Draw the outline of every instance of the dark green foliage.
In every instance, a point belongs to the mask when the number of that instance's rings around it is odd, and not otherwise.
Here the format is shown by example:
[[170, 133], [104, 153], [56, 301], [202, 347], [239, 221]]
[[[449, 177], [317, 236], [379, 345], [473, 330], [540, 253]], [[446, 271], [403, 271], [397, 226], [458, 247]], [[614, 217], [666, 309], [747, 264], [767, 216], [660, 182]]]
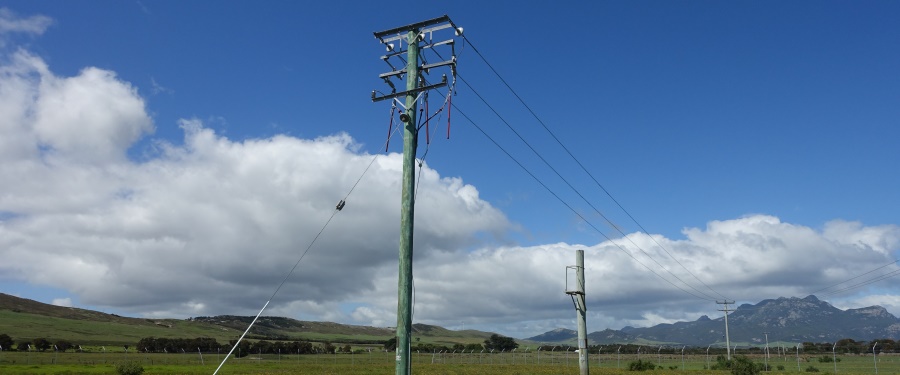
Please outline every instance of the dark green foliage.
[[628, 366], [629, 371], [641, 371], [652, 370], [656, 369], [656, 365], [650, 361], [638, 360], [629, 363], [629, 368]]
[[[214, 352], [222, 346], [214, 338], [196, 338], [192, 339], [174, 338], [165, 338], [145, 337], [138, 341], [135, 350], [145, 352], [158, 352], [181, 353], [183, 348], [186, 351], [195, 351], [199, 348], [203, 352]], [[243, 344], [248, 341], [242, 341], [242, 349], [246, 351], [249, 347], [244, 349]]]
[[53, 344], [55, 345], [57, 350], [63, 352], [64, 352], [71, 348], [75, 347], [76, 346], [72, 343], [66, 340], [58, 340]]
[[[241, 358], [246, 356], [250, 354], [250, 343], [244, 340], [242, 340], [233, 351], [235, 358]], [[237, 342], [237, 340], [230, 340], [229, 347], [228, 345], [228, 350], [231, 350], [232, 346], [233, 348]], [[165, 350], [168, 352], [168, 349]]]
[[510, 351], [514, 349], [518, 348], [519, 344], [515, 342], [513, 338], [503, 336], [496, 334], [492, 334], [489, 339], [484, 341], [484, 346], [489, 352], [492, 348], [495, 351]]
[[785, 367], [782, 365], [777, 365], [776, 368], [780, 371], [784, 371]]
[[482, 345], [474, 343], [470, 343], [465, 345], [464, 350], [468, 352], [479, 352], [484, 349]]
[[141, 375], [144, 371], [144, 369], [139, 362], [125, 362], [117, 365], [116, 370], [117, 374], [122, 375]]
[[732, 366], [732, 361], [730, 360], [726, 360], [726, 357], [723, 355], [718, 355], [716, 358], [716, 363], [712, 365], [711, 364], [711, 369], [714, 370], [727, 370], [731, 368]]
[[820, 372], [818, 371], [820, 370], [815, 367], [810, 365], [810, 366], [805, 369], [806, 372]]
[[830, 363], [835, 362], [839, 362], [842, 360], [839, 358], [835, 358], [831, 356], [822, 356], [818, 358], [818, 362], [823, 363]]
[[251, 345], [250, 350], [251, 353], [255, 353], [259, 354], [268, 353], [272, 352], [272, 348], [273, 346], [271, 342], [265, 340], [261, 340]]
[[0, 334], [0, 348], [1, 346], [4, 351], [12, 350], [14, 345], [14, 341], [13, 340], [9, 335], [5, 334]]
[[716, 359], [716, 363], [711, 366], [711, 370], [729, 370], [734, 375], [756, 375], [764, 369], [764, 365], [755, 363], [747, 357], [743, 356], [735, 356], [732, 360], [727, 360], [725, 356], [719, 355]]
[[36, 338], [32, 341], [32, 345], [35, 350], [41, 351], [45, 351], [51, 347], [51, 343], [47, 340], [43, 338]]
[[755, 363], [746, 356], [735, 356], [732, 362], [731, 373], [734, 375], [755, 375], [759, 374], [763, 366], [763, 365]]

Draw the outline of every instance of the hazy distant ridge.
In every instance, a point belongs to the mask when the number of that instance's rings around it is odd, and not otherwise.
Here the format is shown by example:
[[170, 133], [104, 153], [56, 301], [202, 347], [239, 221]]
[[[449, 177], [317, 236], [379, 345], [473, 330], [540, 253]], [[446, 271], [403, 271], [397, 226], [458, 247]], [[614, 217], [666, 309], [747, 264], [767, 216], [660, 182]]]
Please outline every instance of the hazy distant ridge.
[[[729, 314], [729, 334], [732, 344], [749, 345], [763, 345], [765, 340], [763, 332], [769, 332], [769, 342], [831, 342], [841, 339], [870, 340], [886, 338], [897, 340], [900, 336], [900, 320], [879, 305], [856, 309], [841, 310], [811, 295], [801, 299], [796, 297], [763, 300], [755, 305], [743, 304]], [[695, 321], [664, 324], [643, 328], [626, 327], [620, 330], [609, 329], [587, 334], [590, 344], [637, 343], [679, 344], [702, 346], [724, 342], [724, 315], [714, 319], [704, 316]], [[557, 329], [526, 339], [541, 342], [566, 342], [574, 340], [578, 335], [574, 330]]]

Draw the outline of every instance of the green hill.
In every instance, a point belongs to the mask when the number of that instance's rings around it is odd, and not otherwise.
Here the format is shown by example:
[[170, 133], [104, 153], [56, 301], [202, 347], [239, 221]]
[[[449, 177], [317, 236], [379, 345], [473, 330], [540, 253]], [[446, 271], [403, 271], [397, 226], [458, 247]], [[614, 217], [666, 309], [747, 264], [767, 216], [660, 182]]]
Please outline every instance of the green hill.
[[[37, 338], [44, 338], [51, 341], [66, 340], [81, 345], [132, 345], [146, 337], [173, 338], [185, 338], [212, 337], [222, 344], [240, 336], [252, 320], [253, 316], [237, 316], [227, 315], [186, 319], [147, 319], [126, 317], [78, 308], [56, 306], [0, 293], [0, 334], [7, 334], [17, 342]], [[391, 328], [348, 325], [329, 322], [299, 321], [288, 317], [259, 317], [246, 338], [254, 339], [303, 341], [377, 345], [395, 336], [395, 331]], [[489, 337], [492, 333], [472, 330], [454, 331], [433, 325], [413, 324], [413, 336], [419, 342], [443, 345], [478, 343]]]

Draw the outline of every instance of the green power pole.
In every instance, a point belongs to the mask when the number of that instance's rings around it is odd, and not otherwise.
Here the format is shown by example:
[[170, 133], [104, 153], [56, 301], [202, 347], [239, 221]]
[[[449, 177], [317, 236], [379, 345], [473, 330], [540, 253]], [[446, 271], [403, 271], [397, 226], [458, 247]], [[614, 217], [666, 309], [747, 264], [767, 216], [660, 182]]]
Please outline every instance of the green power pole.
[[418, 86], [418, 30], [410, 30], [407, 34], [408, 45], [407, 62], [407, 75], [406, 118], [404, 129], [403, 170], [401, 201], [401, 222], [399, 248], [399, 267], [398, 290], [397, 323], [396, 328], [397, 338], [396, 375], [406, 375], [410, 373], [410, 342], [411, 328], [412, 265], [413, 257], [415, 165], [418, 132], [416, 119], [417, 97], [415, 90]]
[[[407, 45], [407, 55], [405, 68], [379, 75], [392, 89], [392, 93], [378, 97], [372, 92], [372, 100], [377, 101], [405, 97], [405, 112], [400, 116], [404, 129], [404, 139], [401, 202], [401, 214], [399, 248], [399, 265], [396, 340], [396, 375], [409, 375], [411, 370], [410, 344], [412, 325], [412, 278], [415, 190], [415, 162], [418, 136], [417, 103], [421, 92], [446, 85], [446, 76], [442, 76], [442, 82], [430, 85], [420, 84], [419, 69], [419, 43], [425, 41], [425, 35], [440, 30], [451, 28], [459, 35], [462, 29], [453, 25], [447, 16], [433, 19], [402, 27], [374, 33], [375, 37], [387, 46], [388, 53], [394, 51], [394, 44], [388, 42], [396, 41], [402, 46], [404, 32]], [[401, 76], [406, 74], [406, 90], [398, 93], [390, 80]], [[421, 66], [426, 70], [446, 66], [455, 65], [455, 53], [451, 60]], [[431, 43], [425, 46], [431, 48], [441, 45], [453, 46], [452, 40], [436, 43]], [[400, 55], [402, 50], [381, 57], [392, 68], [389, 58]]]

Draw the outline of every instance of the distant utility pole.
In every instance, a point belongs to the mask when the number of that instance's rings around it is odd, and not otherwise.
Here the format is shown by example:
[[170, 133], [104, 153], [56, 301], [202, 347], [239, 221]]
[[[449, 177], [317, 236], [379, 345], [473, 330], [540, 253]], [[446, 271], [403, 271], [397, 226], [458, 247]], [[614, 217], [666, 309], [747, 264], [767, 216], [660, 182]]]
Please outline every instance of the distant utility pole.
[[[401, 215], [399, 249], [399, 272], [398, 287], [396, 367], [396, 375], [408, 375], [410, 371], [410, 352], [412, 281], [415, 167], [415, 160], [419, 127], [416, 120], [417, 104], [420, 94], [428, 90], [446, 85], [446, 75], [438, 84], [426, 85], [419, 75], [420, 69], [427, 73], [429, 69], [451, 65], [455, 73], [455, 56], [444, 62], [420, 65], [420, 43], [435, 31], [452, 28], [457, 36], [463, 31], [454, 25], [447, 15], [440, 17], [396, 28], [374, 33], [375, 37], [386, 46], [388, 54], [381, 57], [393, 70], [380, 76], [392, 89], [391, 93], [377, 97], [373, 90], [372, 95], [372, 102], [405, 97], [405, 112], [400, 115], [404, 128], [403, 170], [401, 200]], [[388, 59], [404, 54], [402, 46], [405, 37], [407, 45], [405, 69], [395, 69]], [[390, 80], [395, 77], [399, 79], [406, 74], [406, 91], [397, 92]], [[452, 40], [428, 44], [422, 48], [433, 48], [440, 45], [453, 45]]]
[[731, 352], [729, 335], [728, 328], [728, 312], [734, 310], [729, 310], [728, 307], [729, 304], [734, 304], [734, 301], [725, 300], [721, 302], [717, 301], [715, 303], [724, 305], [724, 309], [718, 311], [725, 311], [725, 333], [726, 343], [727, 359], [731, 361]]
[[576, 276], [574, 289], [567, 287], [566, 293], [571, 296], [574, 305], [577, 312], [578, 345], [580, 375], [588, 375], [589, 371], [588, 350], [586, 328], [586, 314], [585, 291], [584, 260], [584, 250], [576, 250], [576, 266], [570, 266], [566, 269], [574, 268]]

